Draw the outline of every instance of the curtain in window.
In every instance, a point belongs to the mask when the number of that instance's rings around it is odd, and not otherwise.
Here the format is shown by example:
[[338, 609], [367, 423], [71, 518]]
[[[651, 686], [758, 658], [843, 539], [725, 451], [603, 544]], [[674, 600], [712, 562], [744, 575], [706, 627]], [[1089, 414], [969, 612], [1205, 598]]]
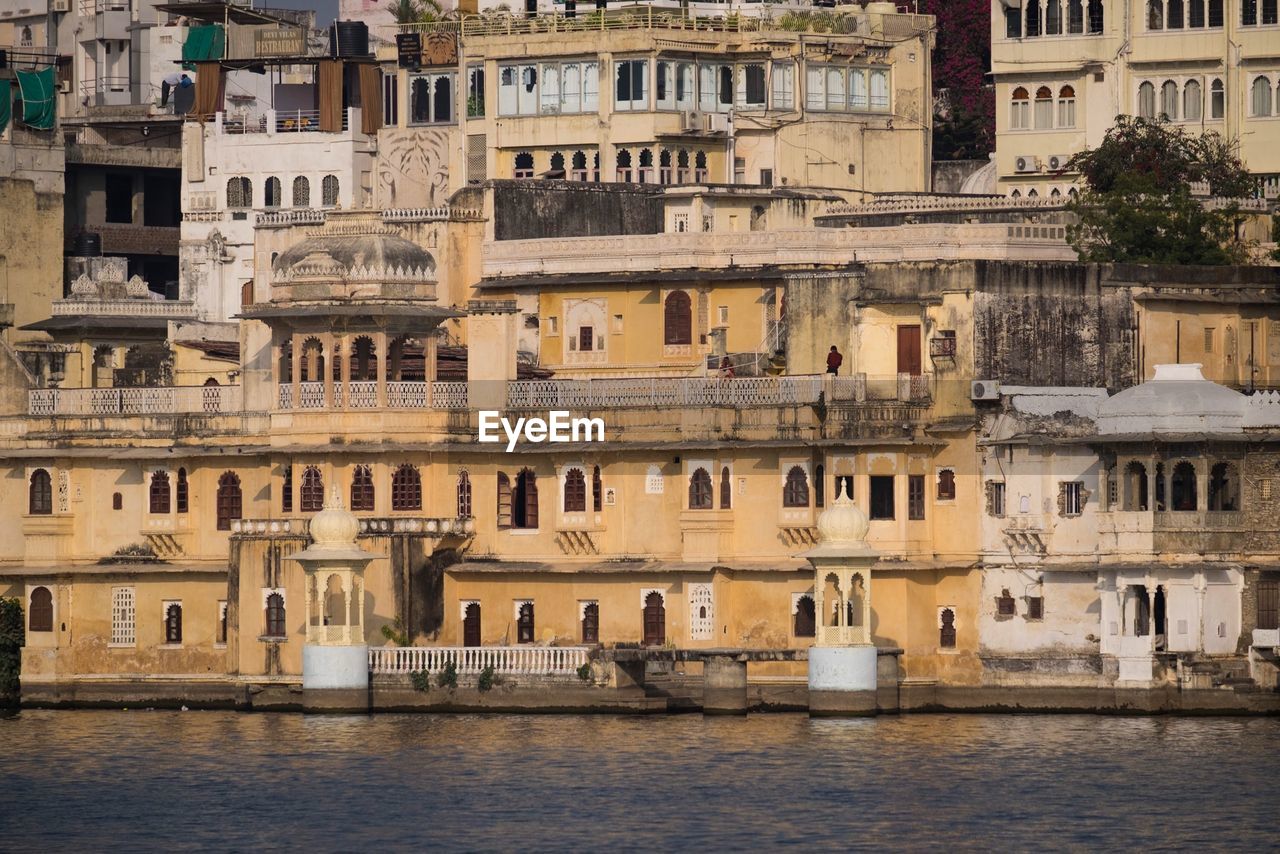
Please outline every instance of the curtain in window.
[[1138, 113], [1140, 117], [1151, 119], [1155, 118], [1155, 91], [1154, 86], [1150, 81], [1141, 83], [1139, 88], [1138, 97]]
[[1253, 81], [1251, 89], [1251, 104], [1250, 113], [1254, 116], [1269, 116], [1272, 112], [1272, 97], [1270, 81], [1266, 77], [1260, 76]]
[[374, 135], [382, 125], [380, 112], [378, 107], [382, 85], [382, 72], [377, 66], [370, 64], [360, 64], [359, 69], [359, 90], [361, 102], [361, 133]]
[[1177, 84], [1173, 81], [1169, 80], [1164, 82], [1161, 88], [1161, 113], [1169, 118], [1169, 120], [1176, 120], [1178, 117], [1178, 89]]
[[213, 118], [215, 114], [224, 110], [225, 75], [219, 62], [201, 62], [196, 64], [196, 80], [193, 104], [190, 114], [197, 117]]
[[1042, 87], [1037, 91], [1034, 106], [1034, 125], [1036, 129], [1049, 129], [1053, 127], [1053, 102], [1051, 90], [1046, 87]]
[[343, 97], [343, 62], [339, 60], [321, 60], [317, 63], [319, 68], [317, 91], [319, 103], [319, 112], [318, 127], [321, 132], [341, 133], [342, 129]]
[[1197, 121], [1202, 118], [1202, 95], [1200, 83], [1194, 79], [1184, 84], [1183, 95], [1183, 115], [1186, 120]]

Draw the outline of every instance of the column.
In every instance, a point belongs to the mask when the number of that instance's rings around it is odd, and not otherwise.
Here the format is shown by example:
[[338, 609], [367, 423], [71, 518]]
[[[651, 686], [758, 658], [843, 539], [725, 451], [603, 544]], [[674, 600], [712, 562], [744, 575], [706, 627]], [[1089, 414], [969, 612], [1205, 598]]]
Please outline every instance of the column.
[[747, 664], [746, 659], [726, 655], [709, 657], [704, 661], [703, 676], [703, 714], [727, 714], [745, 715], [748, 708]]
[[342, 334], [339, 339], [342, 356], [340, 377], [341, 387], [341, 403], [344, 408], [350, 407], [351, 393], [350, 389], [352, 360], [354, 351], [351, 336], [347, 334]]
[[295, 334], [290, 337], [291, 357], [291, 380], [292, 392], [291, 409], [299, 409], [301, 405], [300, 384], [302, 343], [299, 335]]
[[1148, 494], [1147, 509], [1153, 511], [1156, 509], [1156, 470], [1157, 462], [1156, 457], [1152, 456], [1147, 458], [1146, 463], [1146, 474], [1148, 490]]
[[332, 367], [331, 363], [334, 337], [332, 333], [327, 331], [320, 334], [323, 367], [322, 371], [323, 394], [324, 406], [326, 410], [333, 408], [335, 398], [332, 380]]
[[376, 390], [376, 401], [378, 408], [385, 409], [387, 405], [387, 371], [389, 358], [388, 341], [385, 331], [379, 331], [372, 334], [371, 337], [379, 354], [377, 361]]
[[437, 374], [437, 351], [438, 345], [436, 329], [430, 329], [424, 339], [424, 364], [425, 394], [426, 406], [431, 409], [433, 402], [433, 387]]
[[1202, 513], [1208, 509], [1208, 487], [1210, 476], [1210, 468], [1208, 459], [1202, 456], [1193, 461], [1196, 473], [1196, 510]]
[[349, 574], [344, 574], [342, 578], [343, 591], [344, 595], [344, 611], [343, 628], [344, 642], [348, 645], [352, 643], [351, 630], [351, 612], [352, 590], [352, 580]]
[[860, 642], [867, 643], [871, 643], [872, 636], [871, 633], [871, 573], [868, 567], [864, 581], [863, 610], [863, 635]]

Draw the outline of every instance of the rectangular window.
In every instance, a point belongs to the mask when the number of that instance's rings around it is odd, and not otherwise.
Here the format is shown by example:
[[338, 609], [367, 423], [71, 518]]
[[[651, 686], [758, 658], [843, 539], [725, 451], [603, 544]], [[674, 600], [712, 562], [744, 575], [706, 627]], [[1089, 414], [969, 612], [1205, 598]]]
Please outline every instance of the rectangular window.
[[888, 111], [890, 107], [889, 80], [889, 73], [887, 69], [872, 69], [870, 73], [870, 108], [874, 111]]
[[1075, 128], [1075, 102], [1074, 98], [1060, 98], [1058, 102], [1058, 127], [1063, 128]]
[[1043, 597], [1027, 597], [1027, 620], [1043, 620]]
[[728, 306], [718, 306], [717, 311], [718, 325], [723, 326], [728, 325], [729, 319], [729, 310]]
[[1067, 482], [1062, 484], [1063, 510], [1063, 515], [1070, 516], [1076, 516], [1082, 513], [1084, 504], [1083, 483], [1078, 482]]
[[1255, 25], [1257, 21], [1257, 0], [1242, 0], [1241, 5], [1241, 21], [1242, 25], [1249, 26]]
[[647, 60], [623, 60], [615, 62], [615, 109], [623, 111], [647, 110], [648, 106]]
[[117, 587], [112, 590], [111, 646], [132, 646], [136, 645], [135, 628], [135, 587]]
[[795, 67], [793, 63], [774, 63], [771, 70], [772, 108], [778, 110], [792, 110], [795, 106]]
[[759, 174], [760, 174], [759, 182], [762, 186], [769, 187], [773, 187], [773, 169], [761, 169]]
[[657, 61], [656, 66], [655, 86], [654, 84], [656, 108], [660, 110], [670, 110], [675, 109], [676, 101], [675, 74], [675, 64], [669, 61]]
[[579, 330], [579, 344], [578, 349], [584, 352], [588, 352], [593, 349], [594, 339], [594, 329], [590, 326], [582, 326]]
[[735, 95], [735, 105], [740, 108], [757, 109], [763, 109], [766, 105], [765, 68], [763, 64], [753, 63], [739, 66], [737, 70], [737, 87]]
[[532, 64], [499, 66], [499, 116], [536, 115], [538, 108], [538, 90], [539, 66]]
[[559, 114], [561, 110], [561, 67], [555, 63], [543, 63], [541, 67], [540, 86], [540, 114]]
[[696, 84], [696, 66], [692, 63], [682, 62], [675, 65], [675, 108], [680, 111], [693, 110], [697, 107]]
[[895, 518], [894, 476], [878, 476], [872, 475], [870, 479], [870, 512], [869, 519], [874, 520], [891, 520]]
[[394, 74], [383, 75], [383, 125], [389, 127], [394, 127], [398, 125], [398, 76]]
[[467, 118], [485, 117], [485, 73], [483, 65], [473, 65], [467, 67]]
[[923, 475], [908, 475], [908, 520], [923, 520], [925, 516], [925, 481]]
[[1207, 355], [1213, 352], [1214, 328], [1204, 328], [1204, 350]]
[[825, 68], [826, 101], [825, 110], [843, 110], [847, 108], [846, 93], [846, 86], [847, 80], [846, 71], [842, 68]]
[[867, 110], [869, 106], [869, 99], [866, 73], [860, 69], [851, 69], [850, 74], [849, 99], [849, 107], [853, 110]]
[[1280, 627], [1280, 575], [1269, 573], [1261, 576], [1258, 582], [1258, 599], [1257, 628], [1265, 630], [1274, 630]]
[[131, 174], [108, 173], [105, 178], [106, 211], [105, 218], [107, 223], [120, 223], [129, 224], [133, 222], [133, 178]]
[[1021, 38], [1021, 7], [1005, 7], [1006, 38]]
[[453, 104], [454, 75], [450, 73], [432, 73], [434, 74], [411, 75], [409, 79], [409, 123], [413, 125], [450, 123], [454, 121]]
[[1006, 513], [1005, 500], [1005, 483], [997, 481], [987, 481], [987, 509], [988, 515], [996, 517], [1004, 517]]

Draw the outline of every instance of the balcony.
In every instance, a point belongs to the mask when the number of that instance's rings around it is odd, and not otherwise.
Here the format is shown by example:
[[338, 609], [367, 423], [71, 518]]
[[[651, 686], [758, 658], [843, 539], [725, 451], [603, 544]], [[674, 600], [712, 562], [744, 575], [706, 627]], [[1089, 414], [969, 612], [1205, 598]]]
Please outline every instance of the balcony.
[[1099, 532], [1104, 542], [1104, 549], [1130, 555], [1170, 553], [1210, 554], [1240, 552], [1244, 547], [1244, 537], [1251, 529], [1242, 511], [1114, 511], [1099, 513]]
[[505, 647], [383, 647], [369, 649], [369, 668], [372, 675], [406, 674], [422, 671], [439, 674], [452, 664], [459, 675], [475, 675], [491, 667], [495, 675], [516, 676], [550, 676], [577, 677], [578, 669], [590, 661], [590, 648], [585, 646], [547, 647], [529, 645]]
[[[405, 515], [389, 517], [359, 517], [358, 537], [414, 536], [423, 535], [442, 538], [448, 536], [464, 537], [473, 534], [475, 529], [474, 519], [469, 517], [430, 517]], [[293, 518], [257, 519], [251, 518], [231, 520], [231, 535], [243, 538], [305, 538], [309, 536], [310, 517]]]
[[105, 388], [77, 389], [37, 389], [29, 391], [29, 414], [33, 416], [129, 416], [191, 414], [219, 414], [240, 412], [242, 408], [241, 386]]
[[282, 411], [302, 410], [347, 409], [451, 410], [466, 409], [468, 404], [468, 386], [466, 382], [389, 381], [385, 383], [385, 403], [379, 401], [379, 384], [376, 380], [332, 384], [333, 401], [326, 402], [325, 383], [318, 381], [297, 383], [296, 387], [292, 384], [280, 384], [277, 388], [277, 408]]
[[1252, 636], [1252, 641], [1251, 645], [1256, 648], [1260, 648], [1265, 649], [1269, 648], [1274, 649], [1280, 648], [1280, 629], [1259, 629], [1253, 629]]
[[[244, 111], [219, 113], [215, 115], [214, 133], [220, 135], [266, 135], [321, 132], [319, 110], [269, 110], [263, 113], [251, 113]], [[360, 124], [358, 108], [348, 108], [342, 111], [340, 132], [345, 133]]]

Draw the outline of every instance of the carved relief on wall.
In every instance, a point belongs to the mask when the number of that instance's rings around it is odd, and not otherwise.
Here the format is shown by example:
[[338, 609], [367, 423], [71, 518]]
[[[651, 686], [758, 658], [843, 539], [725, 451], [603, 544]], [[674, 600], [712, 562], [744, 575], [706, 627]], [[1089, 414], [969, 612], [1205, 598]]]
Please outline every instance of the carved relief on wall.
[[376, 192], [376, 206], [383, 208], [404, 208], [441, 206], [447, 203], [449, 186], [448, 174], [450, 154], [448, 129], [409, 128], [393, 129], [382, 130], [379, 135], [379, 152]]

